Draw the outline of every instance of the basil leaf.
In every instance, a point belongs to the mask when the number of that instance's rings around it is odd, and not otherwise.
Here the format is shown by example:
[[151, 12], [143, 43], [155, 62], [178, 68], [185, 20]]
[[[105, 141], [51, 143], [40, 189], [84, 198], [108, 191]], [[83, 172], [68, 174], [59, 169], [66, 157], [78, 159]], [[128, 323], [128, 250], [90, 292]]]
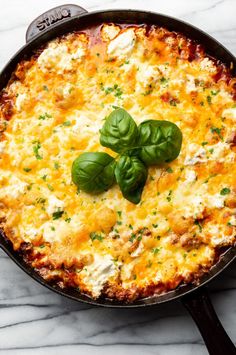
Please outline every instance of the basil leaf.
[[115, 170], [115, 177], [124, 197], [132, 203], [137, 204], [140, 202], [142, 193], [147, 177], [147, 169], [143, 163], [137, 157], [133, 156], [121, 156], [118, 161]]
[[100, 152], [96, 152], [92, 153], [86, 152], [87, 153], [82, 153], [79, 157], [75, 159], [72, 165], [72, 180], [78, 187], [80, 189], [88, 193], [97, 194], [107, 190], [111, 187], [114, 182], [115, 178], [114, 174], [115, 162], [114, 158], [106, 153]]
[[101, 136], [100, 137], [100, 142], [102, 146], [108, 147], [114, 151], [122, 154], [126, 149], [131, 147], [135, 145], [138, 135], [138, 130], [137, 126], [135, 122], [132, 118], [125, 110], [121, 108], [117, 108], [107, 117], [105, 122], [100, 132]]
[[180, 130], [174, 123], [168, 121], [148, 120], [140, 124], [138, 128], [139, 132], [139, 140], [137, 146], [138, 155], [143, 162], [147, 165], [154, 165], [172, 161], [179, 155], [182, 143], [182, 134]]

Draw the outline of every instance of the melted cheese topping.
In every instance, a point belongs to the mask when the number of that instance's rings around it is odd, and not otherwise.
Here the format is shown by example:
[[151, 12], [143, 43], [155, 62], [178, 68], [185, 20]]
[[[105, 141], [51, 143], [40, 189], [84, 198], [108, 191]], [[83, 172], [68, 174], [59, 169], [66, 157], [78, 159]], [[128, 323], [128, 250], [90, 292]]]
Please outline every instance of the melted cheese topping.
[[[112, 298], [129, 300], [174, 288], [181, 282], [194, 281], [211, 267], [216, 260], [218, 247], [235, 244], [235, 194], [236, 182], [234, 128], [235, 120], [235, 104], [231, 87], [226, 80], [216, 80], [215, 76], [223, 67], [207, 57], [196, 45], [194, 51], [190, 53], [189, 40], [182, 36], [160, 28], [130, 27], [103, 24], [96, 32], [98, 37], [95, 42], [93, 32], [73, 33], [48, 43], [36, 58], [20, 63], [15, 73], [16, 79], [10, 81], [4, 92], [12, 101], [11, 118], [6, 115], [9, 100], [2, 104], [0, 114], [5, 127], [0, 144], [0, 195], [2, 227], [15, 248], [23, 250], [28, 261], [46, 279], [57, 282], [64, 287], [76, 287], [95, 298], [103, 293]], [[124, 199], [117, 185], [95, 197], [78, 190], [71, 180], [71, 166], [74, 159], [84, 151], [103, 151], [113, 155], [113, 151], [99, 145], [99, 130], [103, 124], [104, 117], [112, 111], [114, 105], [125, 108], [138, 123], [148, 119], [168, 120], [176, 123], [183, 132], [183, 146], [178, 158], [167, 166], [149, 168], [149, 176], [142, 195], [142, 200], [137, 206]]]

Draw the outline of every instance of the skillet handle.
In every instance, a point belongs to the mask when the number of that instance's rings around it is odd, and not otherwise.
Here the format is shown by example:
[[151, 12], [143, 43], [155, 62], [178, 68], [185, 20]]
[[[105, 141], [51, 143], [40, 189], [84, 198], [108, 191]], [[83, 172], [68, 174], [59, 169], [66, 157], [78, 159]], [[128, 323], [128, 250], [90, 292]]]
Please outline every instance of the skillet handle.
[[74, 16], [84, 14], [82, 13], [87, 13], [87, 10], [79, 6], [72, 4], [65, 4], [67, 5], [63, 5], [55, 7], [47, 11], [32, 21], [27, 30], [26, 35], [26, 42], [30, 42], [29, 41], [40, 33], [43, 32], [55, 24], [59, 22], [63, 22], [70, 18]]
[[208, 292], [206, 288], [200, 288], [200, 289], [182, 298], [182, 302], [187, 309], [195, 321], [204, 340], [210, 355], [236, 355], [236, 349], [233, 343], [227, 334], [225, 330], [219, 320], [211, 302]]

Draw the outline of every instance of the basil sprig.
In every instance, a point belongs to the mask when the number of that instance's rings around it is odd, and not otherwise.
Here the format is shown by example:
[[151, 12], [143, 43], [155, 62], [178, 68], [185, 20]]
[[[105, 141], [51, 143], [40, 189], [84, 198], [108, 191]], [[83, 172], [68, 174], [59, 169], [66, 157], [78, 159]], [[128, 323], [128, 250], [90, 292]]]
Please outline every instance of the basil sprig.
[[75, 159], [72, 165], [72, 181], [82, 190], [89, 193], [97, 194], [109, 189], [111, 187], [115, 180], [114, 170], [115, 166], [115, 160], [111, 156], [106, 153], [102, 152], [95, 152], [93, 153], [85, 152]]
[[107, 190], [114, 184], [115, 180], [118, 184], [124, 197], [132, 203], [137, 204], [140, 202], [143, 189], [145, 185], [148, 173], [147, 167], [151, 165], [158, 165], [172, 161], [179, 155], [182, 143], [182, 134], [180, 130], [174, 123], [167, 121], [147, 120], [141, 123], [138, 127], [130, 115], [123, 108], [116, 108], [107, 118], [100, 132], [100, 144], [118, 153], [118, 157], [115, 159], [106, 153], [99, 152], [89, 153], [83, 153], [73, 162], [72, 169], [72, 181], [82, 190], [88, 193], [97, 194]]
[[139, 203], [141, 199], [142, 192], [145, 185], [148, 173], [147, 168], [138, 157], [125, 155], [120, 157], [117, 163], [115, 170], [115, 174], [116, 180], [121, 190], [124, 197], [131, 202], [135, 204]]
[[117, 108], [108, 116], [100, 132], [101, 136], [100, 137], [100, 141], [101, 145], [109, 148], [118, 153], [122, 154], [124, 153], [136, 144], [138, 136], [138, 128], [135, 122], [129, 114], [123, 109]]
[[151, 120], [147, 120], [142, 122], [138, 128], [139, 132], [138, 147], [138, 154], [140, 158], [147, 166], [161, 164], [167, 162], [173, 161], [179, 155], [182, 142], [182, 134], [179, 128], [173, 123], [168, 121]]

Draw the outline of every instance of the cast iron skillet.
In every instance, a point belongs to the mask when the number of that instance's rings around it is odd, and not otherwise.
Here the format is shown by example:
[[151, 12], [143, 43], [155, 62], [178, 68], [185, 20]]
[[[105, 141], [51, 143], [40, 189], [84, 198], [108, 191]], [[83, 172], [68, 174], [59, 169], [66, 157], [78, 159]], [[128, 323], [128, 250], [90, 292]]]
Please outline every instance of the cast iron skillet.
[[[17, 64], [22, 59], [31, 55], [32, 51], [53, 38], [74, 30], [78, 30], [98, 23], [107, 22], [111, 22], [135, 24], [154, 24], [165, 27], [171, 30], [180, 32], [204, 45], [208, 54], [220, 60], [229, 66], [233, 64], [234, 75], [236, 72], [236, 59], [230, 52], [214, 39], [200, 30], [182, 21], [164, 15], [151, 12], [130, 10], [110, 10], [93, 12], [89, 13], [84, 9], [76, 5], [62, 5], [46, 12], [33, 21], [29, 27], [26, 34], [26, 40], [27, 44], [19, 50], [7, 64], [0, 75], [0, 90], [4, 88]], [[22, 260], [18, 253], [14, 251], [11, 244], [4, 236], [3, 232], [0, 232], [0, 246], [19, 267], [39, 283], [51, 290], [59, 294], [74, 300], [94, 305], [106, 307], [131, 308], [146, 307], [152, 305], [157, 305], [162, 303], [180, 298], [195, 320], [204, 339], [210, 355], [231, 355], [236, 354], [236, 350], [232, 342], [223, 328], [214, 310], [207, 292], [207, 290], [204, 286], [226, 268], [236, 258], [236, 247], [229, 248], [223, 253], [215, 266], [200, 281], [200, 285], [183, 285], [174, 290], [163, 295], [158, 295], [144, 299], [138, 300], [131, 304], [127, 304], [107, 299], [102, 299], [94, 300], [85, 295], [81, 294], [74, 290], [63, 290], [56, 286], [50, 285]]]

